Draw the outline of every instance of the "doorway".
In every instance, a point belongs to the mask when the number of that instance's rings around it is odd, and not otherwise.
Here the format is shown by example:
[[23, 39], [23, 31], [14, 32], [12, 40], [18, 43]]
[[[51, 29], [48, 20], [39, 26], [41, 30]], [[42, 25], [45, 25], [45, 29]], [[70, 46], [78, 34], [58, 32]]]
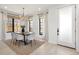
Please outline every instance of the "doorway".
[[58, 36], [58, 44], [69, 47], [74, 48], [75, 48], [75, 39], [76, 41], [75, 36], [75, 5], [71, 5], [73, 6], [68, 6], [61, 8], [58, 9], [59, 13], [59, 26], [58, 30], [57, 30], [59, 35]]

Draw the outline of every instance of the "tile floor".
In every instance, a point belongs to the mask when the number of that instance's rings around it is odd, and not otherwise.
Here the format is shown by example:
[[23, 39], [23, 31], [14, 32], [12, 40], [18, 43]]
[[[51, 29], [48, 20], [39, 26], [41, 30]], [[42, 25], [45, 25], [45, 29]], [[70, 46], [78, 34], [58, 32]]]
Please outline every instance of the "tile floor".
[[16, 53], [9, 48], [4, 42], [0, 41], [0, 55], [16, 55]]
[[77, 50], [70, 48], [68, 48], [63, 46], [52, 44], [46, 43], [44, 44], [32, 53], [31, 55], [79, 55], [79, 53], [75, 51]]
[[[35, 51], [30, 54], [31, 55], [79, 55], [79, 53], [75, 51], [77, 50], [65, 47], [59, 45], [51, 44], [46, 42], [46, 43], [41, 46], [35, 50]], [[1, 41], [0, 42], [0, 55], [16, 55], [16, 53], [9, 48], [6, 44]]]

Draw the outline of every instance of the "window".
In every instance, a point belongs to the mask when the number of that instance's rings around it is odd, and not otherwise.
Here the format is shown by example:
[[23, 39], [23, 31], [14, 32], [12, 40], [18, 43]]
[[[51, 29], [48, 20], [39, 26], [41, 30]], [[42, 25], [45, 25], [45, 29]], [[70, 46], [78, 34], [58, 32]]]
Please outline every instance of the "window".
[[21, 21], [22, 20], [16, 19], [15, 20], [15, 24], [14, 22], [15, 26], [15, 32], [21, 32], [21, 23], [20, 25]]
[[32, 25], [33, 23], [32, 19], [29, 19], [29, 32], [32, 32]]
[[43, 16], [39, 18], [39, 33], [40, 35], [44, 35], [44, 31], [45, 23], [45, 17]]
[[12, 18], [10, 17], [8, 17], [8, 21], [6, 27], [7, 25], [6, 29], [7, 27], [7, 32], [10, 31], [12, 31]]

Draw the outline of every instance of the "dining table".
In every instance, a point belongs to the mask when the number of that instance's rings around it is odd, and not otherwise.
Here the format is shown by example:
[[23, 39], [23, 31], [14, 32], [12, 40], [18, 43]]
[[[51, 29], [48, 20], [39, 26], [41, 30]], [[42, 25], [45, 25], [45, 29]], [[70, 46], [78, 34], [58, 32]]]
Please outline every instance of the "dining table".
[[23, 43], [24, 41], [24, 45], [28, 44], [28, 42], [26, 42], [30, 39], [26, 38], [27, 35], [27, 37], [33, 33], [34, 32], [21, 32], [17, 33], [17, 32], [14, 34], [22, 35], [24, 37], [22, 41]]

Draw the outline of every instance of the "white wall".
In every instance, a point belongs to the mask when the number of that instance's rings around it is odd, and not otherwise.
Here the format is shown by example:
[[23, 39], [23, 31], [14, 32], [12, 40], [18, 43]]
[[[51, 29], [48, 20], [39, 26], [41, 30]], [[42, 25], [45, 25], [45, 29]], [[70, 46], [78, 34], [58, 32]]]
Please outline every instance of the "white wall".
[[4, 13], [0, 13], [0, 39], [3, 40], [5, 39], [5, 34], [6, 36], [5, 32], [5, 28], [6, 18], [6, 14]]
[[0, 11], [0, 41], [2, 38], [2, 13]]
[[58, 21], [57, 17], [58, 19], [58, 14], [56, 13], [58, 13], [57, 9], [53, 8], [50, 8], [48, 12], [48, 35], [49, 33], [48, 38], [48, 42], [55, 44], [57, 44], [57, 28], [58, 24], [57, 19]]
[[12, 37], [11, 38], [11, 33], [7, 33], [6, 28], [6, 26], [8, 22], [7, 13], [4, 13], [3, 16], [3, 29], [5, 29], [3, 32], [3, 33], [5, 36], [5, 40], [11, 39]]
[[49, 15], [45, 14], [45, 30], [44, 28], [45, 32], [44, 34], [46, 35], [39, 35], [39, 16], [38, 15], [34, 15], [32, 19], [33, 19], [33, 32], [35, 32], [36, 39], [38, 39], [38, 40], [42, 38], [43, 39], [48, 40], [48, 18], [47, 20], [48, 16]]
[[76, 48], [79, 53], [79, 5], [76, 5]]
[[5, 35], [6, 31], [5, 27], [6, 25], [7, 17], [7, 13], [3, 13], [3, 17], [2, 24], [2, 30], [3, 28], [2, 32], [2, 36], [3, 38], [1, 39], [5, 40], [6, 36], [5, 37], [6, 33]]
[[39, 19], [38, 15], [34, 15], [33, 18], [33, 32], [35, 32], [35, 34], [38, 38], [39, 34]]
[[45, 21], [45, 40], [49, 41], [48, 40], [48, 14], [46, 14]]

